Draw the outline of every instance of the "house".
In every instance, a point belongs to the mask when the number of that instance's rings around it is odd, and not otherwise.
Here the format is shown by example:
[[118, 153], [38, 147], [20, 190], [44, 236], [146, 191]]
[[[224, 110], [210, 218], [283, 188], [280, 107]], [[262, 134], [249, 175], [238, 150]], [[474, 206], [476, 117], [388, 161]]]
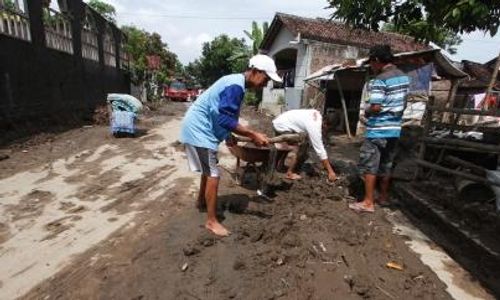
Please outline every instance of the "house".
[[[445, 107], [451, 98], [455, 98], [456, 92], [459, 82], [468, 76], [454, 64], [438, 49], [429, 49], [416, 51], [402, 52], [395, 54], [394, 64], [404, 72], [411, 77], [410, 91], [403, 119], [405, 125], [420, 125], [429, 96], [433, 96], [435, 104]], [[358, 60], [355, 64], [335, 64], [326, 66], [305, 78], [304, 81], [309, 85], [319, 87], [320, 92], [324, 94], [324, 101], [320, 102], [315, 101], [307, 103], [321, 110], [330, 117], [333, 117], [334, 125], [338, 123], [337, 129], [341, 130], [345, 129], [348, 135], [353, 135], [357, 133], [359, 117], [363, 110], [359, 110], [362, 106], [363, 90], [365, 83], [371, 76], [366, 57]]]
[[323, 93], [319, 93], [312, 87], [306, 86], [303, 79], [325, 66], [337, 63], [343, 63], [347, 60], [354, 60], [366, 56], [370, 47], [380, 44], [389, 44], [395, 53], [409, 51], [429, 49], [426, 45], [418, 43], [410, 37], [394, 33], [386, 33], [369, 31], [361, 29], [353, 29], [342, 23], [320, 18], [308, 18], [282, 13], [277, 13], [264, 37], [260, 47], [261, 51], [275, 59], [280, 74], [284, 79], [284, 83], [279, 85], [274, 83], [264, 89], [262, 107], [277, 115], [282, 108], [282, 104], [286, 104], [286, 109], [299, 108], [311, 98], [323, 97]]

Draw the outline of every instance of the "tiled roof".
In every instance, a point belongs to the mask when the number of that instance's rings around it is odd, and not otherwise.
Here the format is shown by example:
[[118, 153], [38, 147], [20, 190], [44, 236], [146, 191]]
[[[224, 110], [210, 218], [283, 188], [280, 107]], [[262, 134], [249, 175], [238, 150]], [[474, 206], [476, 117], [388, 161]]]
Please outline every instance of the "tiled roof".
[[[470, 75], [471, 79], [470, 81], [466, 81], [461, 84], [462, 86], [473, 87], [487, 87], [491, 79], [492, 75], [492, 70], [485, 65], [471, 61], [463, 60], [462, 63], [463, 67], [463, 71]], [[500, 80], [495, 83], [494, 87], [497, 89], [500, 89]]]
[[261, 49], [269, 49], [275, 37], [283, 25], [294, 35], [300, 34], [302, 38], [337, 44], [357, 46], [363, 48], [369, 48], [375, 45], [384, 44], [390, 44], [394, 52], [401, 52], [430, 49], [429, 46], [417, 42], [411, 37], [395, 33], [377, 32], [360, 29], [353, 29], [345, 24], [325, 19], [317, 19], [301, 17], [282, 13], [277, 13], [274, 18], [272, 23], [261, 45]]

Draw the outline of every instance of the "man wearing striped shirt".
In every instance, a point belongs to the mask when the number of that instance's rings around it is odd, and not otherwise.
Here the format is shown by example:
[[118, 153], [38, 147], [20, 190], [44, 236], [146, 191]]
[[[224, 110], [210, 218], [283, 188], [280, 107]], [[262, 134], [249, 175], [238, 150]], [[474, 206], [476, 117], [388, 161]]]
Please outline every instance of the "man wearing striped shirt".
[[[374, 202], [384, 205], [388, 200], [388, 195], [390, 183], [390, 177], [393, 167], [393, 162], [396, 152], [396, 146], [400, 136], [403, 112], [406, 104], [406, 99], [410, 85], [410, 78], [393, 64], [393, 56], [389, 45], [371, 47], [369, 61], [372, 70], [377, 76], [368, 84], [369, 102], [365, 112], [366, 120], [365, 140], [360, 150], [359, 169], [364, 178], [365, 194], [362, 201], [348, 206], [354, 210], [360, 212], [374, 212]], [[380, 193], [378, 198], [374, 200], [374, 192], [378, 177], [380, 185]]]

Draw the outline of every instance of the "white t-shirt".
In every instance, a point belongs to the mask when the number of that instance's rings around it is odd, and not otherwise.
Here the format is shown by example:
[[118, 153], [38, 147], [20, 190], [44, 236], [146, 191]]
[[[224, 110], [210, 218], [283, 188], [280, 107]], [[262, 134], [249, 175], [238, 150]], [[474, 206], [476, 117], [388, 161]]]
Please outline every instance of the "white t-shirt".
[[273, 120], [273, 126], [276, 131], [283, 132], [307, 133], [307, 134], [314, 149], [320, 159], [323, 160], [328, 158], [325, 148], [322, 141], [322, 116], [319, 111], [312, 109], [297, 109], [284, 112]]

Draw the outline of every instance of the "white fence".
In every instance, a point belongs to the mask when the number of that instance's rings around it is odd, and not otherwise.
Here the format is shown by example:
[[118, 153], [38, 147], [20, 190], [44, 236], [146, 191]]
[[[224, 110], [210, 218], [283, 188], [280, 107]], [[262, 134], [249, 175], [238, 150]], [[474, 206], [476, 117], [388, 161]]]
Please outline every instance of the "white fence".
[[73, 54], [72, 36], [71, 29], [71, 24], [70, 20], [68, 16], [50, 8], [45, 8], [43, 13], [43, 17], [45, 32], [46, 43], [47, 47], [57, 50]]
[[30, 25], [28, 16], [25, 14], [20, 6], [18, 1], [13, 2], [11, 1], [0, 0], [0, 34], [4, 34], [10, 36], [27, 41], [31, 41]]
[[98, 43], [98, 39], [97, 34], [94, 30], [85, 28], [83, 28], [82, 31], [81, 35], [82, 45], [82, 57], [88, 59], [96, 61], [99, 61]]
[[116, 67], [116, 54], [115, 43], [112, 32], [110, 30], [106, 30], [106, 31], [103, 37], [103, 42], [104, 60], [104, 64], [108, 66]]

